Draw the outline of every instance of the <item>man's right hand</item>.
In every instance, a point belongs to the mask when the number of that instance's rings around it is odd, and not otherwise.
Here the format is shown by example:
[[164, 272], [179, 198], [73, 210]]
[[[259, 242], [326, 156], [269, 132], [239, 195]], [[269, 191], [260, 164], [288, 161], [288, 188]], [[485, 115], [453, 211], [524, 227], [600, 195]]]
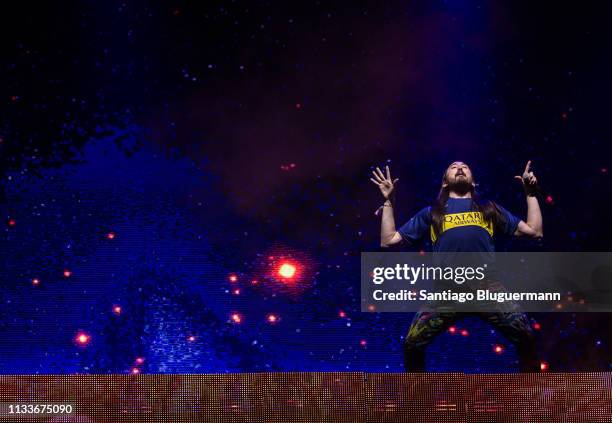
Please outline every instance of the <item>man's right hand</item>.
[[381, 171], [379, 167], [376, 167], [376, 171], [372, 171], [374, 178], [370, 178], [371, 181], [378, 186], [384, 198], [393, 202], [395, 194], [395, 184], [400, 180], [398, 179], [393, 180], [391, 177], [390, 170], [388, 166], [386, 166], [386, 175]]

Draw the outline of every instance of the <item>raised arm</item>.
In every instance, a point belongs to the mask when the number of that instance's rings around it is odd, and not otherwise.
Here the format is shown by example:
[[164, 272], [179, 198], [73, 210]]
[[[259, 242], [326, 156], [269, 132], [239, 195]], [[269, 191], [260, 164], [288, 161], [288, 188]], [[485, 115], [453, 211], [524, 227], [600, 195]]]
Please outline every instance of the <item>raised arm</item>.
[[515, 235], [533, 238], [539, 238], [543, 237], [543, 229], [542, 216], [538, 200], [536, 195], [537, 179], [534, 174], [530, 169], [531, 161], [528, 161], [524, 172], [521, 176], [515, 176], [522, 184], [526, 194], [527, 208], [527, 221], [520, 221], [516, 230]]
[[389, 166], [386, 166], [386, 176], [377, 166], [376, 171], [372, 171], [374, 177], [369, 179], [378, 186], [385, 200], [382, 207], [381, 236], [381, 247], [387, 247], [401, 242], [402, 238], [396, 229], [394, 215], [395, 191], [395, 185], [399, 179], [392, 180], [391, 176]]

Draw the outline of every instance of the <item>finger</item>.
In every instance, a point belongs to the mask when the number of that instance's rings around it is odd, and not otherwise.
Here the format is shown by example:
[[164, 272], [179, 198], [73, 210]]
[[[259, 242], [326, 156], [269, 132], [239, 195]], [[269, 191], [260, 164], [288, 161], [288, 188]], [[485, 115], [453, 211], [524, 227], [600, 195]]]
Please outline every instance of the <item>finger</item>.
[[396, 184], [399, 180], [399, 178], [396, 178], [393, 182], [393, 184]]
[[517, 175], [513, 177], [515, 178], [513, 179], [515, 179], [521, 182], [522, 183], [524, 183], [523, 177], [518, 175]]
[[526, 163], [525, 171], [523, 172], [528, 173], [530, 168], [531, 162], [531, 160], [528, 160], [527, 165]]
[[372, 178], [370, 178], [370, 179], [373, 183], [379, 187], [380, 187], [381, 184]]
[[380, 178], [384, 180], [385, 178], [384, 174], [383, 173], [380, 169], [381, 168], [377, 167], [376, 170], [379, 175]]
[[391, 181], [391, 176], [389, 167], [387, 164], [386, 169], [386, 175], [387, 179]]
[[374, 171], [372, 171], [373, 176], [374, 174], [374, 179], [378, 181], [378, 183], [382, 183], [384, 180], [380, 178], [380, 176]]

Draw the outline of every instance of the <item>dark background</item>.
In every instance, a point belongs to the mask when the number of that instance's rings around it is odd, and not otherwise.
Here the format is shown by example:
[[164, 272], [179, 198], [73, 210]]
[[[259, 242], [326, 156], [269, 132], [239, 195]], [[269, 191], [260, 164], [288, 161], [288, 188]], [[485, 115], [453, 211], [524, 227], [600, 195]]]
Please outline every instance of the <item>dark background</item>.
[[[1, 14], [0, 105], [0, 207], [6, 223], [1, 241], [0, 373], [143, 372], [195, 372], [313, 370], [402, 371], [401, 344], [412, 318], [410, 314], [367, 314], [359, 312], [359, 253], [378, 249], [379, 221], [372, 215], [382, 198], [368, 179], [371, 168], [388, 164], [400, 179], [398, 221], [402, 222], [435, 198], [443, 171], [452, 160], [466, 161], [474, 171], [481, 193], [524, 217], [524, 197], [514, 178], [530, 158], [549, 200], [543, 202], [545, 237], [543, 243], [504, 242], [500, 249], [558, 251], [609, 251], [610, 109], [612, 62], [608, 12], [601, 3], [435, 1], [431, 2], [104, 2], [14, 3]], [[608, 315], [559, 313], [532, 316], [543, 360], [555, 371], [607, 370], [612, 366]], [[502, 336], [472, 317], [457, 324], [458, 333], [441, 335], [430, 348], [428, 369], [440, 371], [501, 372], [517, 370], [515, 352]], [[276, 268], [287, 261], [298, 267], [295, 278], [279, 279]], [[81, 332], [88, 336], [84, 346], [74, 339]], [[501, 355], [492, 351], [497, 344], [506, 346]]]

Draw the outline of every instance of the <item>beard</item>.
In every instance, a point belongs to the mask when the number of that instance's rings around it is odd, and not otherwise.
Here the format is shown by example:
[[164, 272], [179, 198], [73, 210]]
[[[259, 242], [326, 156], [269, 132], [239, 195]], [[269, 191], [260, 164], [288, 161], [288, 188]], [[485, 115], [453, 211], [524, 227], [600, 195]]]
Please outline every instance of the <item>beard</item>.
[[449, 181], [448, 184], [449, 191], [452, 191], [460, 195], [464, 195], [472, 190], [472, 184], [470, 180], [466, 177], [460, 178], [455, 178]]

